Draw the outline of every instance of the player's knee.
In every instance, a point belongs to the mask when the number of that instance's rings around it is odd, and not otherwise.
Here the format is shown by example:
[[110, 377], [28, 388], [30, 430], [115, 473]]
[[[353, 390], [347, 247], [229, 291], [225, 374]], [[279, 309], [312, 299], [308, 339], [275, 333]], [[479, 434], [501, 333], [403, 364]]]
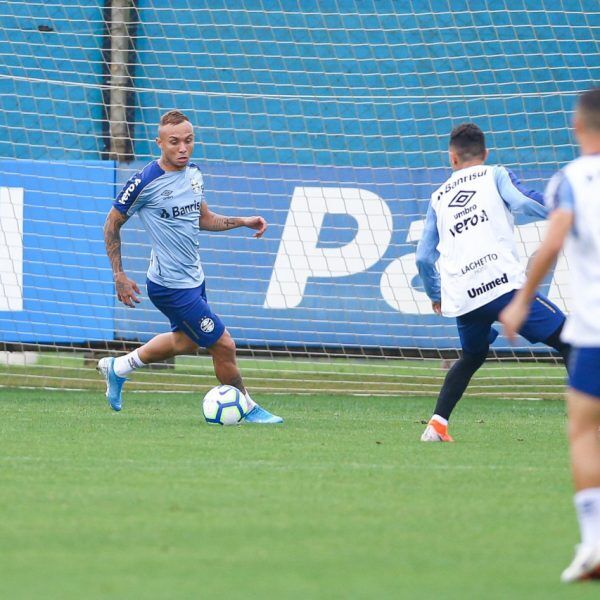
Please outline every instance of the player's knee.
[[198, 346], [193, 340], [186, 335], [180, 332], [174, 333], [174, 351], [178, 354], [186, 354], [195, 352], [197, 350]]
[[572, 411], [569, 416], [567, 431], [570, 442], [574, 442], [581, 438], [590, 428], [590, 424], [584, 419], [575, 411]]
[[234, 340], [226, 330], [219, 340], [219, 343], [221, 347], [225, 352], [235, 354], [236, 350], [236, 345]]
[[186, 354], [195, 353], [198, 348], [198, 344], [196, 343], [192, 340], [186, 337], [182, 344], [182, 346], [180, 350], [181, 353]]
[[568, 433], [570, 441], [572, 442], [586, 435], [597, 436], [600, 425], [600, 400], [571, 390], [567, 399], [569, 417], [568, 424]]
[[564, 354], [569, 352], [571, 348], [569, 344], [561, 340], [561, 334], [563, 329], [564, 323], [558, 327], [544, 342], [546, 345], [556, 349], [559, 353]]
[[213, 355], [217, 355], [222, 358], [230, 359], [235, 357], [236, 351], [236, 346], [235, 342], [228, 332], [226, 330], [223, 334], [215, 344], [208, 349]]
[[478, 353], [464, 352], [460, 360], [466, 365], [470, 366], [472, 368], [477, 369], [486, 361], [488, 350], [487, 352], [487, 348], [485, 351], [477, 352]]

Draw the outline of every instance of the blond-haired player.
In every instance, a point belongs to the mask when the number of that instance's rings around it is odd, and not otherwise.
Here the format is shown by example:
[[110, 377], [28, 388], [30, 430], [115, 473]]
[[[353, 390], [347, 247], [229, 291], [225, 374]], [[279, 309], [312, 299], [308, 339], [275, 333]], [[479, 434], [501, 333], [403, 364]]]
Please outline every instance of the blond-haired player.
[[122, 303], [133, 308], [138, 301], [139, 287], [124, 272], [121, 257], [120, 228], [134, 214], [138, 214], [151, 241], [152, 249], [146, 283], [150, 300], [170, 321], [171, 331], [157, 335], [141, 347], [124, 356], [101, 358], [97, 368], [107, 381], [107, 400], [113, 410], [120, 411], [122, 406], [121, 391], [128, 375], [146, 364], [193, 352], [200, 346], [206, 348], [211, 355], [216, 376], [221, 383], [236, 387], [245, 394], [250, 408], [244, 421], [264, 424], [281, 423], [281, 418], [268, 412], [253, 401], [244, 385], [236, 359], [236, 345], [219, 316], [214, 313], [207, 301], [204, 273], [200, 258], [201, 230], [222, 231], [244, 226], [255, 231], [254, 237], [261, 237], [268, 226], [261, 216], [239, 217], [226, 217], [210, 211], [204, 196], [203, 176], [198, 166], [190, 162], [194, 146], [194, 129], [187, 116], [173, 109], [162, 116], [156, 141], [161, 153], [160, 158], [151, 162], [130, 178], [116, 198], [106, 220], [104, 234], [107, 252], [113, 271], [117, 296]]

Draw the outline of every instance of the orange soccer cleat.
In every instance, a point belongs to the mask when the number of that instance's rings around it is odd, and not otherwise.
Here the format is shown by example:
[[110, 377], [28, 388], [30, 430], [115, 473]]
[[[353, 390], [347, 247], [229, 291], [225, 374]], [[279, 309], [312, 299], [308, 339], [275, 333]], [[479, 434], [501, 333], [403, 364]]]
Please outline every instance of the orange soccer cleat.
[[447, 426], [434, 419], [430, 419], [425, 430], [420, 439], [424, 442], [454, 442], [453, 438], [449, 435]]

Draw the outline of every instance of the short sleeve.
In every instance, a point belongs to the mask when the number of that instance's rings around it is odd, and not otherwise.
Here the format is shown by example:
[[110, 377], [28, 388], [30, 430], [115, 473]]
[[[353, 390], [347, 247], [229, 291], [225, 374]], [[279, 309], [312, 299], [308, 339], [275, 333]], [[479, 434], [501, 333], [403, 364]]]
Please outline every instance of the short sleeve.
[[142, 173], [138, 172], [131, 177], [123, 187], [117, 196], [113, 203], [113, 207], [120, 212], [124, 214], [133, 215], [142, 205], [140, 196], [144, 187], [143, 182]]
[[574, 210], [574, 196], [571, 184], [563, 170], [561, 170], [554, 175], [548, 184], [544, 195], [545, 203], [549, 211], [557, 209], [572, 211]]

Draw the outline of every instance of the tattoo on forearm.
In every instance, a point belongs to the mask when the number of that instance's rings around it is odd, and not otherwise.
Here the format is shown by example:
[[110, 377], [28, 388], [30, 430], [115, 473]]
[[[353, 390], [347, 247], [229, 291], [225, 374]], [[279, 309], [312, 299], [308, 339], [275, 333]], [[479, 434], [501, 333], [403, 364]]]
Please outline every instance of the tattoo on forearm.
[[201, 221], [201, 227], [206, 230], [213, 231], [222, 231], [237, 227], [239, 226], [238, 220], [231, 217], [227, 217], [215, 214], [213, 212], [211, 220]]
[[105, 223], [104, 230], [104, 236], [106, 251], [114, 274], [122, 271], [121, 245], [120, 232], [120, 225], [115, 220], [108, 217]]
[[242, 226], [242, 221], [240, 218], [228, 217], [210, 211], [204, 199], [201, 203], [199, 224], [201, 229], [212, 231], [222, 231]]

